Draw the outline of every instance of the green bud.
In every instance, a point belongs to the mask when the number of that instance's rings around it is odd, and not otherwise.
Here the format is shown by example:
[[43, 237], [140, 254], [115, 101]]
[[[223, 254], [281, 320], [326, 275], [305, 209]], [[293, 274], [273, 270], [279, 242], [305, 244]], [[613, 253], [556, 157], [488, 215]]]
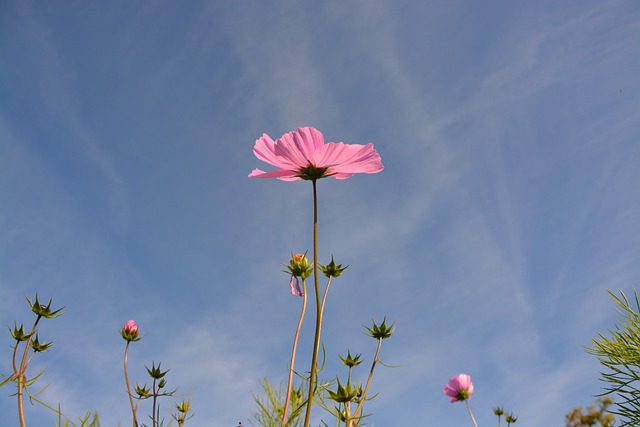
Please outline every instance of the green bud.
[[505, 415], [505, 421], [509, 424], [514, 423], [516, 422], [518, 418], [512, 413]]
[[322, 273], [328, 278], [332, 277], [335, 278], [339, 277], [342, 273], [349, 266], [342, 267], [342, 264], [336, 265], [332, 254], [331, 262], [325, 266], [320, 266]]
[[499, 417], [503, 415], [504, 413], [504, 408], [502, 407], [497, 407], [493, 409], [494, 414]]
[[54, 343], [39, 343], [38, 337], [37, 333], [34, 338], [31, 342], [31, 346], [35, 353], [36, 352], [44, 352], [48, 351], [53, 344]]
[[14, 328], [12, 332], [10, 328], [9, 329], [13, 338], [18, 342], [27, 341], [34, 334], [32, 333], [25, 334], [22, 323], [20, 327], [21, 328], [18, 328], [14, 320]]
[[176, 404], [176, 409], [180, 412], [184, 414], [185, 414], [190, 411], [191, 399], [188, 400], [181, 400], [183, 401], [179, 404]]
[[134, 389], [135, 393], [141, 398], [148, 398], [150, 395], [150, 388], [147, 388], [145, 384], [145, 386], [142, 386], [136, 385]]
[[357, 354], [354, 356], [351, 355], [349, 350], [346, 358], [343, 358], [343, 357], [339, 355], [340, 359], [344, 365], [349, 366], [347, 367], [352, 367], [360, 365], [362, 362], [361, 358], [361, 354]]
[[380, 340], [386, 339], [390, 337], [395, 330], [394, 326], [395, 322], [388, 327], [386, 325], [386, 316], [385, 316], [382, 323], [378, 326], [373, 319], [373, 328], [364, 327], [367, 329], [369, 335], [374, 338]]
[[150, 376], [155, 379], [162, 379], [166, 374], [169, 370], [163, 372], [159, 369], [161, 364], [160, 361], [158, 367], [155, 367], [154, 361], [152, 364], [152, 368], [150, 370], [149, 368], [145, 366]]
[[60, 316], [63, 312], [64, 307], [60, 309], [53, 311], [51, 309], [51, 305], [52, 301], [51, 298], [47, 306], [43, 305], [38, 301], [38, 296], [36, 294], [34, 303], [27, 297], [25, 297], [29, 303], [33, 312], [40, 317], [50, 318], [54, 318]]
[[293, 254], [288, 265], [286, 265], [289, 273], [295, 277], [300, 277], [304, 279], [308, 278], [313, 272], [312, 263], [306, 258], [306, 254]]
[[337, 378], [338, 389], [335, 391], [328, 390], [330, 400], [331, 399], [338, 403], [354, 402], [358, 402], [362, 395], [362, 386], [353, 386], [348, 382], [345, 387], [341, 385], [339, 378]]

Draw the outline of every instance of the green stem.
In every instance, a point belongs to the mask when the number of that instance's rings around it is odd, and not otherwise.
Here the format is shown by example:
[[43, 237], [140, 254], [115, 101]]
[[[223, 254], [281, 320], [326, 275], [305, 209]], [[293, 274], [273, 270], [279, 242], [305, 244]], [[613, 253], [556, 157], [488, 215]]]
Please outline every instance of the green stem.
[[[28, 365], [31, 362], [34, 352], [27, 362], [27, 356], [29, 351], [33, 336], [35, 333], [38, 323], [41, 318], [39, 314], [32, 328], [29, 339], [26, 342], [19, 369], [16, 373], [17, 379], [17, 389], [18, 407], [20, 426], [22, 427], [26, 427], [26, 421], [24, 411], [24, 390], [26, 382], [26, 377], [25, 373]], [[17, 350], [18, 343], [16, 343], [16, 347], [14, 353], [14, 361], [15, 359], [15, 353]], [[14, 362], [14, 372], [15, 370], [15, 360]]]
[[130, 341], [127, 341], [124, 357], [124, 373], [127, 390], [127, 393], [129, 397], [133, 418], [133, 427], [138, 427], [136, 412], [137, 408], [137, 404], [134, 407], [133, 396], [131, 392], [130, 386], [127, 369], [128, 357], [128, 352]]
[[467, 398], [465, 401], [465, 402], [470, 416], [473, 423], [475, 427], [479, 427], [478, 426], [475, 419], [470, 407], [468, 400]]
[[157, 401], [158, 393], [156, 389], [156, 378], [154, 378], [152, 387], [153, 391], [153, 400], [152, 411], [153, 409], [152, 423], [153, 427], [157, 427], [158, 420], [159, 416], [159, 412], [157, 418], [156, 415], [156, 405]]
[[[367, 381], [366, 385], [359, 403], [354, 413], [352, 418], [354, 421], [359, 417], [364, 403], [366, 399], [367, 394], [374, 372], [375, 367], [379, 359], [379, 354], [381, 349], [382, 339], [379, 339], [377, 348], [372, 364]], [[350, 425], [346, 427], [352, 427]]]
[[305, 314], [307, 302], [307, 298], [306, 279], [302, 278], [303, 290], [303, 301], [302, 308], [300, 316], [295, 333], [290, 364], [289, 376], [288, 379], [287, 392], [285, 400], [285, 404], [283, 412], [282, 427], [285, 427], [287, 424], [287, 417], [291, 394], [294, 370], [295, 360], [297, 351], [297, 347], [299, 335]]
[[314, 342], [309, 380], [309, 389], [305, 417], [303, 427], [309, 427], [310, 416], [317, 373], [317, 357], [319, 349], [320, 338], [322, 318], [322, 309], [321, 305], [318, 278], [318, 260], [317, 255], [318, 235], [318, 221], [317, 192], [316, 179], [312, 180], [313, 190], [313, 204], [314, 208], [313, 227], [313, 256], [314, 260], [313, 265], [314, 285], [316, 304], [316, 321]]

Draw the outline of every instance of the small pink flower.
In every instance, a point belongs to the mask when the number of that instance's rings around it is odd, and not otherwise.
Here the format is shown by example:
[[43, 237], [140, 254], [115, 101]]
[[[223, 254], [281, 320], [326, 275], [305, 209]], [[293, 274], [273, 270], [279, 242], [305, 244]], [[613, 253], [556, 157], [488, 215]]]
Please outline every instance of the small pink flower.
[[313, 127], [304, 127], [288, 133], [275, 141], [265, 134], [255, 142], [254, 153], [257, 158], [280, 169], [268, 173], [256, 168], [248, 176], [258, 178], [276, 178], [287, 181], [303, 180], [314, 180], [330, 176], [339, 179], [346, 179], [357, 173], [377, 173], [383, 170], [381, 159], [371, 143], [365, 145], [330, 142], [325, 144], [322, 133]]
[[469, 399], [474, 391], [474, 387], [471, 380], [470, 376], [466, 374], [460, 374], [455, 376], [450, 379], [449, 383], [444, 386], [444, 393], [450, 397], [450, 402], [463, 401]]

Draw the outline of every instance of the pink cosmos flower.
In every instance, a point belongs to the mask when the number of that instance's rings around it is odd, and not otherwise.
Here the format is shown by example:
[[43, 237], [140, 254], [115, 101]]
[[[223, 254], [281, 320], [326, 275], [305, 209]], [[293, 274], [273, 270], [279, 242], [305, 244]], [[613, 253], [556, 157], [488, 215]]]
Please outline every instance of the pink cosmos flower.
[[280, 169], [268, 173], [256, 168], [248, 176], [256, 178], [277, 178], [285, 181], [306, 180], [314, 180], [330, 176], [339, 179], [346, 179], [357, 173], [377, 173], [383, 170], [381, 159], [371, 143], [365, 145], [355, 144], [345, 144], [341, 142], [330, 142], [325, 144], [322, 133], [313, 127], [304, 127], [284, 135], [275, 141], [265, 133], [255, 142], [254, 153], [257, 158]]
[[450, 379], [449, 383], [444, 386], [444, 393], [450, 397], [450, 402], [463, 401], [469, 399], [474, 391], [474, 387], [471, 381], [471, 377], [466, 374], [460, 374], [455, 376]]

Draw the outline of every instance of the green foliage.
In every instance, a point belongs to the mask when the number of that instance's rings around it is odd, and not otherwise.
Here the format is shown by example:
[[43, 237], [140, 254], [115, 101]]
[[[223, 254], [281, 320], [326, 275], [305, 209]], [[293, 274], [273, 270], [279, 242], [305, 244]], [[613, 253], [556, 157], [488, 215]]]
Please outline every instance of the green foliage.
[[[62, 423], [63, 422], [59, 422], [55, 425], [58, 427], [100, 427], [99, 417], [97, 412], [92, 413], [91, 411], [87, 411], [87, 412], [83, 418], [78, 418], [78, 424], [75, 423], [70, 420], [66, 420]], [[58, 413], [61, 414], [59, 411], [58, 409]]]
[[612, 427], [615, 422], [615, 416], [608, 411], [609, 406], [614, 403], [613, 399], [609, 397], [601, 397], [593, 404], [586, 408], [578, 407], [574, 409], [565, 416], [566, 427]]
[[605, 384], [605, 394], [615, 394], [619, 397], [615, 403], [616, 409], [609, 412], [620, 416], [621, 426], [633, 426], [640, 425], [640, 353], [638, 349], [640, 345], [640, 301], [634, 289], [634, 302], [633, 306], [624, 293], [620, 291], [620, 297], [610, 292], [609, 293], [616, 303], [618, 316], [615, 330], [608, 329], [609, 337], [599, 333], [597, 338], [592, 339], [593, 347], [586, 349], [589, 353], [597, 356], [599, 361], [607, 370], [601, 373], [601, 379]]
[[[281, 427], [286, 394], [286, 390], [283, 384], [278, 389], [266, 378], [261, 381], [261, 385], [263, 389], [264, 396], [259, 396], [252, 394], [257, 406], [257, 411], [252, 414], [257, 424], [251, 424], [263, 427]], [[288, 416], [286, 424], [287, 427], [300, 427], [303, 423], [303, 410], [306, 403], [305, 392], [302, 386], [292, 389], [291, 397], [290, 412]]]

